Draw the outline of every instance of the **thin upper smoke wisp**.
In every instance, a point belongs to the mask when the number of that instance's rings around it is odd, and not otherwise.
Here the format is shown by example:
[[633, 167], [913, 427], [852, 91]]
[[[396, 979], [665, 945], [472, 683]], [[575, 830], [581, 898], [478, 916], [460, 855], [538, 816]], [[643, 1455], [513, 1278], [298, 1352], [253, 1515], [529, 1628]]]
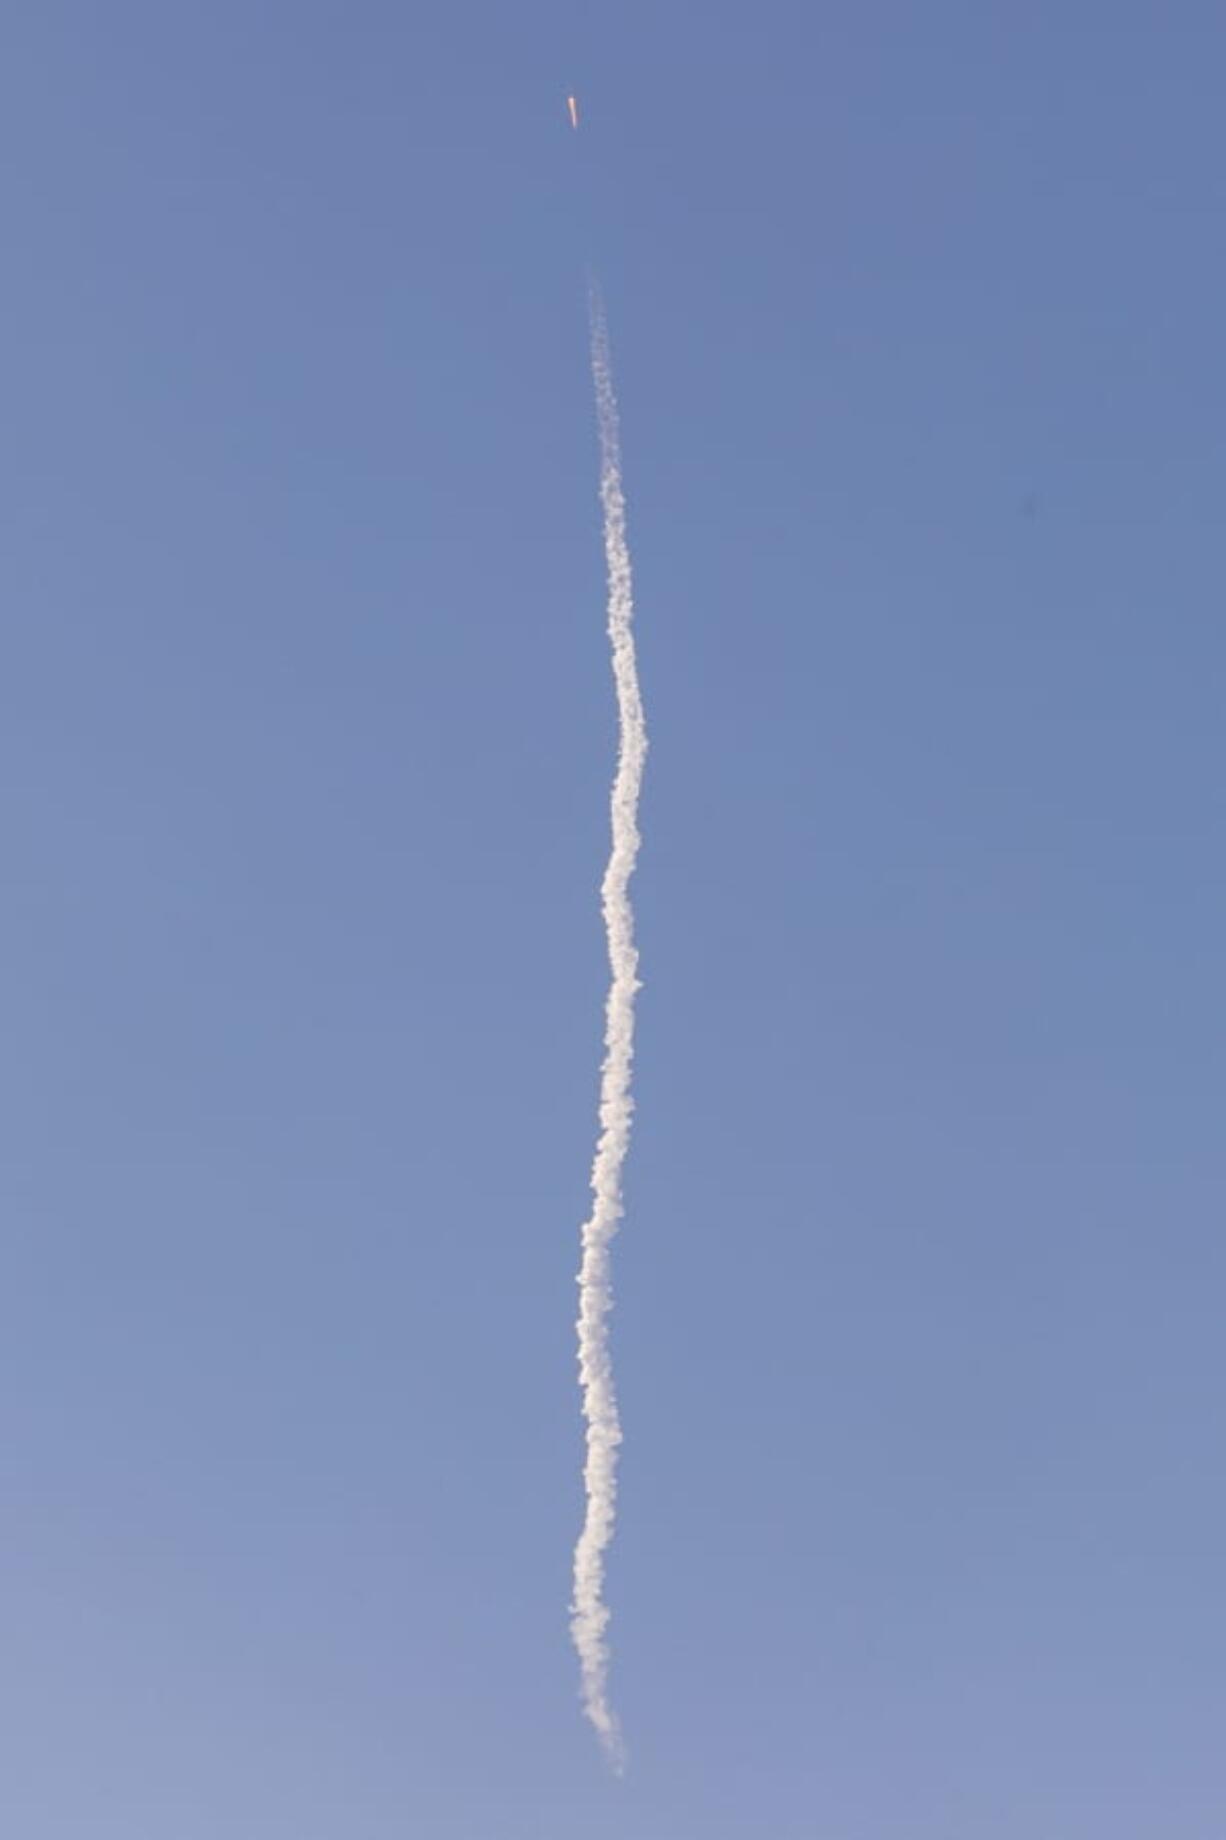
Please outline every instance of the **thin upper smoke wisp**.
[[612, 843], [601, 890], [611, 976], [606, 1008], [605, 1048], [599, 1106], [600, 1133], [592, 1173], [593, 1210], [583, 1227], [579, 1283], [578, 1353], [586, 1436], [586, 1517], [574, 1554], [572, 1633], [580, 1664], [583, 1707], [615, 1768], [621, 1768], [624, 1755], [619, 1725], [608, 1696], [608, 1608], [604, 1599], [605, 1559], [615, 1528], [618, 1449], [622, 1438], [609, 1344], [608, 1316], [612, 1306], [611, 1245], [623, 1213], [622, 1173], [629, 1143], [633, 1103], [630, 1089], [638, 960], [629, 887], [639, 849], [638, 806], [648, 744], [634, 649], [632, 584], [622, 484], [618, 417], [605, 312], [599, 291], [593, 283], [590, 296], [591, 354], [601, 458], [600, 485], [608, 582], [607, 618], [619, 720], [618, 762], [611, 795]]

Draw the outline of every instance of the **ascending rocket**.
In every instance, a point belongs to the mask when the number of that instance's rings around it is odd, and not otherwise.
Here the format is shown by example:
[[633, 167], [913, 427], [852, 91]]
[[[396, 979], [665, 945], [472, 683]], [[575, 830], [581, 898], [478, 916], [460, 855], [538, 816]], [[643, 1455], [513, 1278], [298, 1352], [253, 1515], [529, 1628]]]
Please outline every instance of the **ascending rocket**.
[[578, 115], [577, 100], [574, 95], [567, 96], [567, 106], [572, 129], [577, 131], [578, 125]]

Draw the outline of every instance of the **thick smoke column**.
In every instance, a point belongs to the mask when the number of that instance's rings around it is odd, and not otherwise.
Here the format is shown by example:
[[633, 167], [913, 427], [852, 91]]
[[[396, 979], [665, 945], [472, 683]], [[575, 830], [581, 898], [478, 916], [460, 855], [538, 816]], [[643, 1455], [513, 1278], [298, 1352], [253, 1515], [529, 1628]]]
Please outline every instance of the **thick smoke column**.
[[608, 627], [619, 717], [618, 765], [611, 795], [612, 847], [601, 890], [611, 972], [599, 1110], [600, 1134], [592, 1174], [593, 1209], [583, 1228], [578, 1329], [579, 1365], [586, 1433], [586, 1517], [575, 1555], [571, 1632], [580, 1659], [583, 1706], [616, 1769], [624, 1761], [620, 1732], [607, 1695], [609, 1611], [604, 1601], [605, 1554], [614, 1534], [620, 1426], [609, 1345], [608, 1316], [612, 1307], [611, 1244], [623, 1212], [621, 1177], [629, 1142], [633, 1102], [630, 1091], [638, 960], [629, 887], [640, 843], [637, 814], [647, 743], [634, 648], [631, 568], [626, 536], [617, 411], [603, 301], [594, 282], [590, 292], [591, 356], [601, 455], [601, 494], [608, 581]]

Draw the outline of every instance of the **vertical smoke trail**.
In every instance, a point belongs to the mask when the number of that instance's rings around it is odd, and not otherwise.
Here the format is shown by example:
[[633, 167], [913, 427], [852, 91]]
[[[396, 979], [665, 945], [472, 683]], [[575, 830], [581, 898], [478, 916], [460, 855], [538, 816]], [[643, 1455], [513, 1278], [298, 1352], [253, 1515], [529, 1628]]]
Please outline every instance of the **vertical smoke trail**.
[[601, 890], [611, 972], [599, 1109], [601, 1129], [592, 1173], [593, 1209], [583, 1228], [578, 1329], [579, 1365], [586, 1433], [586, 1519], [575, 1550], [571, 1632], [580, 1661], [583, 1706], [616, 1769], [624, 1761], [620, 1730], [607, 1696], [609, 1612], [603, 1597], [606, 1552], [614, 1533], [620, 1424], [610, 1355], [607, 1317], [612, 1307], [611, 1244], [623, 1212], [621, 1178], [629, 1142], [633, 1101], [631, 1095], [635, 993], [639, 987], [632, 907], [628, 890], [639, 847], [637, 813], [647, 742], [632, 633], [633, 601], [622, 486], [618, 420], [605, 312], [598, 288], [592, 282], [590, 295], [591, 355], [601, 455], [600, 484], [608, 581], [608, 625], [619, 718], [618, 763], [611, 796], [612, 847]]

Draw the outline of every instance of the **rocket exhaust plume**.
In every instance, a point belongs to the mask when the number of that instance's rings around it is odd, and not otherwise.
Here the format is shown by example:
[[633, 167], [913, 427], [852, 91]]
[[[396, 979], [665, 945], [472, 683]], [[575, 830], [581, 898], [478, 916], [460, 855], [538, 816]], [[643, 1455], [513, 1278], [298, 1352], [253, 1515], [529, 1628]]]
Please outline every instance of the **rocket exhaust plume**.
[[600, 446], [600, 481], [608, 586], [607, 617], [619, 720], [618, 760], [611, 796], [611, 852], [601, 887], [610, 969], [599, 1111], [600, 1131], [592, 1174], [593, 1209], [583, 1227], [579, 1286], [578, 1351], [583, 1414], [586, 1422], [586, 1518], [575, 1550], [571, 1632], [580, 1661], [582, 1704], [615, 1770], [625, 1763], [620, 1728], [608, 1698], [608, 1609], [604, 1599], [605, 1559], [615, 1528], [618, 1450], [622, 1437], [610, 1354], [608, 1318], [612, 1306], [611, 1245], [623, 1213], [622, 1172], [629, 1142], [633, 1104], [630, 1088], [638, 959], [629, 889], [640, 842], [637, 815], [647, 744], [634, 647], [632, 584], [622, 484], [618, 416], [605, 311], [598, 287], [590, 283], [591, 360]]

